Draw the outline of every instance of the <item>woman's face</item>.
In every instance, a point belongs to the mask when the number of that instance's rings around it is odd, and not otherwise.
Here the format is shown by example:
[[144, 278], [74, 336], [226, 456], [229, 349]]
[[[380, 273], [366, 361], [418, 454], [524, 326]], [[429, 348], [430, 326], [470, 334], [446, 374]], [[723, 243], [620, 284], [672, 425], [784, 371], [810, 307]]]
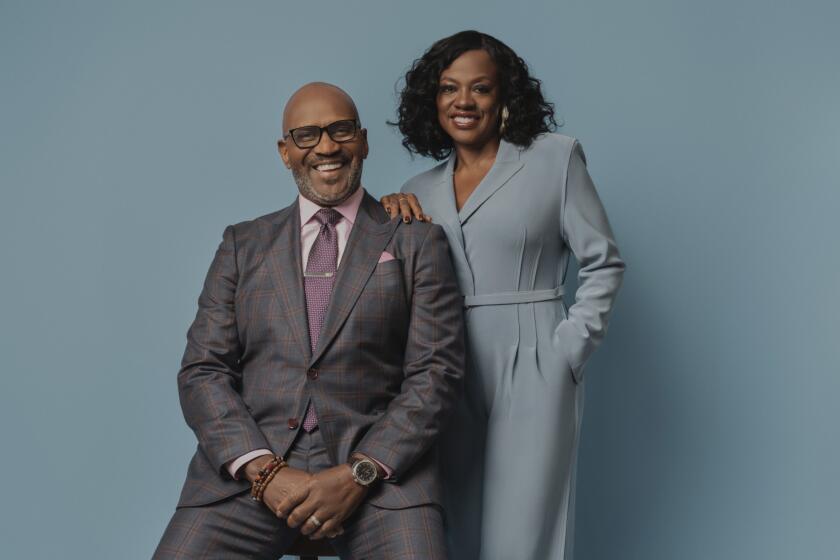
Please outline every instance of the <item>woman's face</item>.
[[480, 148], [498, 136], [501, 103], [496, 65], [485, 50], [471, 50], [465, 52], [457, 58], [440, 75], [438, 92], [436, 101], [439, 124], [452, 139], [456, 146]]

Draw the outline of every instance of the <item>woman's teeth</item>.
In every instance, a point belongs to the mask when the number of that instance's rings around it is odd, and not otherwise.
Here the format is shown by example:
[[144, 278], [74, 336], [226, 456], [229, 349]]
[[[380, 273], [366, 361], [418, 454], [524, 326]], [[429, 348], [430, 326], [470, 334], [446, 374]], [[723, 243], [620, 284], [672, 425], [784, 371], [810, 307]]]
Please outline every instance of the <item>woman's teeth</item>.
[[473, 123], [478, 120], [477, 117], [476, 117], [455, 116], [454, 119], [455, 123], [461, 125], [467, 125]]

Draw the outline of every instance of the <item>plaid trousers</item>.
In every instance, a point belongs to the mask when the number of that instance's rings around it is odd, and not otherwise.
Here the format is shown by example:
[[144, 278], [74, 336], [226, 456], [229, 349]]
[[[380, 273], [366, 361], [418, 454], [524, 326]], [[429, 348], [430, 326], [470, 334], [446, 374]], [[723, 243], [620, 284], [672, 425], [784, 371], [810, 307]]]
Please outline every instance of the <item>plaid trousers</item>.
[[[254, 502], [246, 492], [207, 505], [177, 508], [167, 527], [152, 560], [278, 560], [300, 535], [299, 530], [289, 528], [262, 503]], [[442, 512], [437, 505], [425, 505], [397, 510], [383, 509], [364, 502], [344, 524], [345, 534], [329, 541], [342, 559], [363, 560], [428, 560], [445, 559]], [[288, 456], [288, 463], [295, 468], [316, 472], [333, 466], [318, 429], [311, 433], [301, 430]]]

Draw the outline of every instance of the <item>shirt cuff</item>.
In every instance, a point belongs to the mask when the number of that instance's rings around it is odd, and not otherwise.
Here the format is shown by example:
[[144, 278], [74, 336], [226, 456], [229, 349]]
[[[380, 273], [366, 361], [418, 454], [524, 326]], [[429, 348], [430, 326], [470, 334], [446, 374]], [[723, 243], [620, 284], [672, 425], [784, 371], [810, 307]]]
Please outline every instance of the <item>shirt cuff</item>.
[[382, 468], [385, 471], [386, 475], [383, 479], [384, 480], [389, 480], [391, 477], [393, 472], [392, 469], [383, 463], [374, 458], [370, 457], [369, 458]]
[[238, 458], [227, 463], [226, 467], [231, 477], [237, 481], [239, 478], [239, 469], [252, 460], [258, 457], [266, 455], [273, 455], [273, 452], [267, 449], [258, 449], [242, 455]]

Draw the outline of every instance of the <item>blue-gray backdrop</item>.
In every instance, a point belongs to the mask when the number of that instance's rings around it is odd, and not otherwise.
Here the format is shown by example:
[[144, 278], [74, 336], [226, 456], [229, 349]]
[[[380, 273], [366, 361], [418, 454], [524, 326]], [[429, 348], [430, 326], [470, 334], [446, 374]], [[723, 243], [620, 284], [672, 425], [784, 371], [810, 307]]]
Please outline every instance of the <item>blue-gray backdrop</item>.
[[840, 493], [838, 326], [840, 171], [840, 8], [833, 2], [611, 0], [535, 2], [360, 1], [284, 2], [20, 2], [0, 3], [0, 234], [0, 357], [0, 431], [2, 435], [0, 545], [2, 558], [140, 559], [149, 557], [170, 515], [195, 443], [178, 410], [175, 376], [201, 283], [224, 226], [286, 206], [297, 191], [275, 153], [283, 102], [297, 86], [314, 79], [343, 85], [357, 101], [372, 144], [363, 182], [373, 194], [389, 193], [432, 162], [409, 159], [386, 120], [394, 116], [396, 80], [433, 40], [465, 28], [478, 28], [504, 39], [528, 61], [565, 123], [562, 131], [580, 138], [629, 267], [607, 342], [588, 367], [577, 511], [577, 553], [584, 560], [837, 559]]

